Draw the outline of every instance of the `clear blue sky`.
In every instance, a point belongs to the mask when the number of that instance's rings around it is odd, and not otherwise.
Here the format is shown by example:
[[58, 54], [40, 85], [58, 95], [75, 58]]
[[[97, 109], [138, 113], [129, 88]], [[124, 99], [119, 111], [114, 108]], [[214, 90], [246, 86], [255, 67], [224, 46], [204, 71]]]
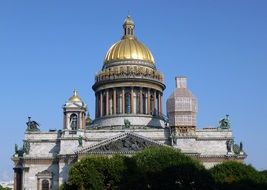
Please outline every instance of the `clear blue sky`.
[[0, 180], [12, 176], [12, 164], [10, 158], [14, 152], [14, 143], [22, 144], [23, 134], [26, 128], [27, 115], [40, 123], [42, 130], [62, 129], [62, 105], [71, 96], [73, 88], [77, 88], [80, 95], [88, 105], [91, 116], [94, 117], [94, 94], [91, 88], [94, 81], [94, 76], [101, 68], [105, 54], [110, 46], [122, 37], [122, 24], [129, 11], [136, 24], [136, 34], [139, 40], [145, 43], [151, 50], [155, 58], [157, 67], [165, 76], [165, 83], [167, 87], [164, 94], [164, 101], [170, 95], [175, 86], [174, 78], [178, 75], [187, 76], [190, 89], [197, 96], [199, 104], [198, 127], [217, 126], [218, 120], [229, 113], [236, 142], [242, 141], [248, 156], [245, 162], [250, 163], [258, 169], [267, 169], [267, 86], [267, 1], [263, 0], [232, 0], [216, 1], [212, 0], [178, 1], [86, 1], [51, 0], [41, 1], [32, 0], [18, 1], [0, 0], [0, 78], [1, 90], [0, 97], [1, 101], [0, 166]]

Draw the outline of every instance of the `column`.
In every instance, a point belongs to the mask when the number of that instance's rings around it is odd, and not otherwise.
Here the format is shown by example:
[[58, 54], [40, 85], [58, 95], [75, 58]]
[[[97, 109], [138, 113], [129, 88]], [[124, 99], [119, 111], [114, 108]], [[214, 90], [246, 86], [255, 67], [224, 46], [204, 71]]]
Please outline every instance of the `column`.
[[95, 114], [97, 118], [98, 116], [98, 105], [99, 107], [98, 102], [98, 95], [96, 91], [95, 96], [95, 101], [96, 99], [95, 104]]
[[100, 110], [100, 117], [104, 116], [103, 115], [103, 94], [101, 90], [100, 93], [100, 100], [99, 104]]
[[161, 115], [162, 114], [162, 110], [161, 99], [161, 93], [160, 91], [158, 95], [159, 103], [159, 114]]
[[68, 113], [64, 112], [64, 120], [63, 118], [64, 122], [64, 129], [67, 129], [67, 114]]
[[113, 114], [116, 114], [116, 88], [114, 88], [113, 91]]
[[157, 112], [156, 108], [157, 109], [156, 105], [157, 101], [156, 95], [156, 91], [155, 89], [153, 95], [154, 99], [153, 106], [153, 111], [152, 109], [153, 114], [156, 114], [157, 113], [156, 110]]
[[41, 189], [40, 185], [41, 186], [40, 182], [40, 178], [38, 176], [37, 181], [37, 190], [40, 190]]
[[140, 114], [143, 114], [143, 95], [142, 88], [140, 88], [139, 94], [140, 102], [140, 106], [139, 104], [140, 110]]
[[22, 190], [23, 186], [23, 179], [22, 177], [23, 173], [21, 168], [13, 168], [14, 170], [15, 175], [14, 184], [14, 190]]
[[78, 129], [82, 129], [82, 113], [81, 111], [78, 115]]
[[85, 116], [86, 118], [86, 113], [84, 111], [82, 114], [82, 128], [85, 129], [86, 129], [86, 121]]
[[131, 87], [131, 114], [135, 113], [134, 112], [134, 100], [133, 91], [133, 87]]
[[150, 89], [148, 89], [147, 96], [147, 114], [150, 115], [151, 115], [150, 108]]
[[122, 88], [122, 114], [125, 114], [125, 90], [126, 89]]
[[106, 115], [109, 115], [109, 91], [110, 90], [106, 89]]
[[146, 114], [148, 114], [147, 109], [147, 104], [148, 106], [147, 102], [148, 98], [147, 93], [147, 88], [145, 92], [144, 90], [144, 99], [143, 106], [144, 104], [144, 109], [143, 113]]

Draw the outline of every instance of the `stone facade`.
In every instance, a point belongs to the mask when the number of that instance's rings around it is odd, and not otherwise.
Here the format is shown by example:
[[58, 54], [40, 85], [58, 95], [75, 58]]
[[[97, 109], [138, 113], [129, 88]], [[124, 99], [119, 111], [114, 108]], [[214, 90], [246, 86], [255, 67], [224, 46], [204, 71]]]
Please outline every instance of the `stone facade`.
[[12, 158], [14, 162], [14, 190], [57, 190], [61, 184], [67, 182], [69, 170], [72, 164], [86, 156], [95, 155], [111, 155], [115, 153], [130, 155], [151, 146], [168, 146], [179, 150], [188, 155], [198, 159], [208, 168], [224, 161], [231, 160], [243, 161], [246, 156], [241, 145], [234, 145], [234, 140], [228, 121], [228, 116], [220, 122], [221, 127], [198, 129], [196, 124], [197, 100], [187, 88], [185, 77], [176, 77], [176, 88], [167, 101], [167, 117], [162, 112], [162, 98], [165, 87], [162, 74], [157, 70], [150, 50], [137, 40], [134, 35], [134, 24], [128, 16], [124, 24], [124, 35], [120, 41], [113, 45], [106, 55], [103, 68], [95, 77], [95, 83], [92, 88], [95, 92], [95, 117], [93, 121], [86, 115], [87, 107], [75, 90], [70, 98], [63, 106], [63, 128], [46, 132], [40, 131], [38, 123], [29, 119], [23, 143], [23, 148], [17, 148]]

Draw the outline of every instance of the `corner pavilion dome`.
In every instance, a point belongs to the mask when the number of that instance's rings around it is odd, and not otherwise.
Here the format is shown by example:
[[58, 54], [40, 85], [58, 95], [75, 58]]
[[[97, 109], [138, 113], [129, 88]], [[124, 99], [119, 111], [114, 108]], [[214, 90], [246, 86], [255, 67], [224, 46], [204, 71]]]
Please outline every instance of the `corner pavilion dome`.
[[86, 108], [86, 105], [78, 95], [78, 93], [76, 89], [74, 89], [73, 94], [64, 105], [63, 107], [78, 107], [76, 106]]
[[74, 89], [73, 94], [69, 99], [70, 102], [83, 102], [80, 97], [79, 97], [76, 89]]
[[148, 48], [142, 43], [138, 41], [134, 35], [134, 29], [135, 25], [130, 16], [127, 16], [127, 17], [124, 22], [123, 26], [124, 30], [124, 35], [121, 40], [112, 45], [111, 47], [108, 51], [105, 57], [104, 64], [106, 65], [110, 63], [118, 61], [133, 60], [140, 60], [149, 63], [154, 64], [154, 59], [152, 54]]

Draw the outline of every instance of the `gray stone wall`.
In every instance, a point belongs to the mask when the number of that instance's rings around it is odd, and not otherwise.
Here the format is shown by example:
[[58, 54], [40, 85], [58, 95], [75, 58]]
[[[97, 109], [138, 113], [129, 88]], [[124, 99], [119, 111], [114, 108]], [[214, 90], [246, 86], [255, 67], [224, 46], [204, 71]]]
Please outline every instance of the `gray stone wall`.
[[[67, 181], [69, 169], [72, 163], [70, 157], [73, 157], [78, 150], [85, 148], [98, 143], [104, 140], [126, 132], [132, 132], [144, 137], [164, 144], [171, 145], [170, 138], [170, 132], [169, 128], [160, 128], [138, 127], [140, 128], [120, 129], [110, 129], [112, 128], [103, 129], [79, 130], [75, 132], [67, 130], [63, 131], [59, 136], [57, 132], [51, 133], [44, 133], [40, 132], [34, 133], [25, 133], [25, 140], [30, 142], [30, 149], [29, 154], [25, 154], [23, 158], [28, 159], [51, 160], [59, 156], [59, 160], [58, 163], [50, 164], [41, 164], [37, 162], [32, 162], [33, 164], [24, 165], [29, 168], [24, 174], [24, 187], [28, 190], [36, 190], [37, 186], [37, 173], [46, 170], [53, 172], [53, 189], [57, 189], [62, 184]], [[198, 129], [194, 132], [190, 133], [176, 133], [176, 142], [173, 146], [178, 149], [187, 154], [194, 154], [214, 159], [212, 160], [202, 162], [208, 168], [209, 168], [221, 162], [221, 159], [213, 160], [217, 157], [221, 158], [227, 155], [226, 141], [233, 138], [232, 131], [227, 129], [207, 128], [203, 129]], [[79, 146], [79, 140], [80, 135], [83, 139], [82, 146]]]

